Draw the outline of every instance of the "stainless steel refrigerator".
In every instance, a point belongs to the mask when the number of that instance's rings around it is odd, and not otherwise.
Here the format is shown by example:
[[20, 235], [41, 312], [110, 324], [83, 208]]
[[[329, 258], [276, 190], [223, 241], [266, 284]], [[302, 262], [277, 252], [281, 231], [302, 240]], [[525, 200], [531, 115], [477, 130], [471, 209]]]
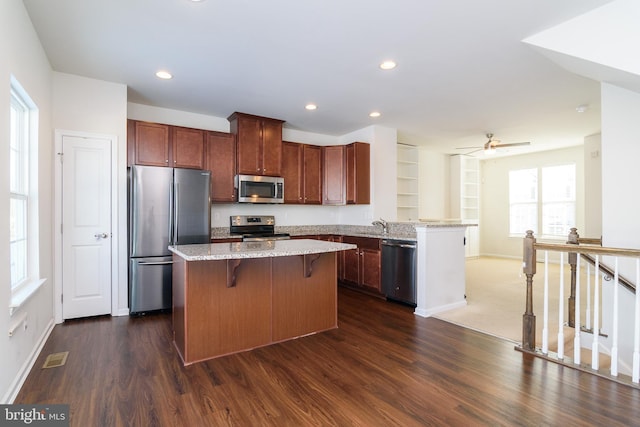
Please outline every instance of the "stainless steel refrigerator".
[[210, 242], [210, 172], [201, 170], [143, 166], [132, 166], [129, 170], [129, 305], [131, 315], [150, 311], [172, 308], [172, 256], [168, 249], [169, 245], [205, 243]]

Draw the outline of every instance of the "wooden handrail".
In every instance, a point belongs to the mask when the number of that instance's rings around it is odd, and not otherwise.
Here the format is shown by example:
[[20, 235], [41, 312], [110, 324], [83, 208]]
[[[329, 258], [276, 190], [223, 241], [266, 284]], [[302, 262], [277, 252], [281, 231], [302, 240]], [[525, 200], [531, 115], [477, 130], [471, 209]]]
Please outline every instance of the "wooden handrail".
[[579, 244], [596, 245], [602, 245], [602, 239], [600, 238], [578, 238], [578, 242]]
[[538, 243], [537, 241], [534, 245], [535, 250], [550, 250], [560, 252], [565, 252], [585, 254], [593, 254], [613, 256], [619, 256], [640, 258], [640, 250], [634, 249], [614, 248], [595, 246], [582, 246], [571, 244], [540, 243]]
[[[625, 277], [619, 274], [618, 277], [618, 282], [622, 285], [629, 290], [634, 293], [636, 292], [636, 285], [629, 280]], [[611, 268], [605, 264], [599, 262], [599, 267], [600, 271], [604, 273], [608, 276], [612, 278], [615, 276], [615, 272]], [[595, 258], [587, 254], [581, 254], [582, 258], [591, 264], [595, 266]]]

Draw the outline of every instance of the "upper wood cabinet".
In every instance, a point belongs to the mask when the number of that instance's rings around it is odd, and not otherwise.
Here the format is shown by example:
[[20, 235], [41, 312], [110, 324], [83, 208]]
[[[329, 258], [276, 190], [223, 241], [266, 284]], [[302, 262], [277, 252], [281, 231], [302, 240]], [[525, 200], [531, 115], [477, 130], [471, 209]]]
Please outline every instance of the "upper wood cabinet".
[[128, 152], [128, 161], [129, 165], [135, 164], [153, 166], [170, 166], [170, 157], [172, 153], [170, 145], [170, 133], [168, 125], [128, 120], [127, 124], [128, 128], [127, 136]]
[[210, 131], [206, 133], [205, 168], [211, 171], [211, 201], [214, 203], [227, 203], [236, 201], [236, 192], [234, 187], [234, 183], [236, 159], [236, 146], [234, 134]]
[[362, 142], [355, 142], [344, 146], [330, 146], [322, 147], [323, 151], [323, 204], [337, 205], [350, 204], [370, 204], [370, 145]]
[[284, 179], [284, 202], [288, 204], [298, 204], [303, 203], [303, 180], [302, 159], [303, 153], [302, 144], [291, 142], [283, 141], [282, 148], [282, 176]]
[[235, 112], [228, 119], [230, 123], [230, 132], [236, 135], [237, 149], [237, 174], [257, 175], [280, 176], [282, 159], [282, 126], [285, 121]]
[[203, 169], [205, 158], [204, 153], [205, 131], [201, 130], [132, 120], [128, 120], [128, 165], [134, 164], [152, 166], [179, 167], [184, 168]]
[[346, 146], [346, 204], [370, 204], [370, 145], [362, 142], [354, 142]]
[[346, 180], [345, 169], [345, 146], [326, 146], [322, 147], [323, 163], [323, 198], [322, 203], [329, 205], [341, 205], [345, 204], [345, 184]]
[[321, 147], [318, 146], [284, 141], [282, 147], [282, 175], [285, 180], [284, 188], [285, 192], [284, 199], [285, 203], [298, 204], [322, 204], [322, 164]]
[[204, 169], [205, 161], [205, 131], [203, 130], [171, 126], [171, 131], [172, 159], [172, 167], [200, 169]]

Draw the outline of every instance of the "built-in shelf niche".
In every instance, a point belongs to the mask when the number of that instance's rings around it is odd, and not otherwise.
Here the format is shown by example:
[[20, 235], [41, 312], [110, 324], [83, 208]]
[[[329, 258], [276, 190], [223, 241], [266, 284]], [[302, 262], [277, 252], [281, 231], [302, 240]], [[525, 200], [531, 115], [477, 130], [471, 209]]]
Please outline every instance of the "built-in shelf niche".
[[418, 178], [419, 172], [418, 151], [417, 147], [410, 145], [399, 143], [397, 145], [397, 217], [398, 221], [417, 221], [419, 214], [419, 191], [418, 187], [419, 183]]

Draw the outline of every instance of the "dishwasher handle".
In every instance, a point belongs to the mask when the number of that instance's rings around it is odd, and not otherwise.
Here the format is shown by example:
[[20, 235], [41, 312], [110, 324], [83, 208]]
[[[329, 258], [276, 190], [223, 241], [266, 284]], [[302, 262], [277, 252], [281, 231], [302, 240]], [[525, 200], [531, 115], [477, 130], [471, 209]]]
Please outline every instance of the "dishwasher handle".
[[397, 247], [415, 249], [416, 247], [416, 242], [406, 241], [405, 241], [383, 240], [381, 243], [384, 246]]

